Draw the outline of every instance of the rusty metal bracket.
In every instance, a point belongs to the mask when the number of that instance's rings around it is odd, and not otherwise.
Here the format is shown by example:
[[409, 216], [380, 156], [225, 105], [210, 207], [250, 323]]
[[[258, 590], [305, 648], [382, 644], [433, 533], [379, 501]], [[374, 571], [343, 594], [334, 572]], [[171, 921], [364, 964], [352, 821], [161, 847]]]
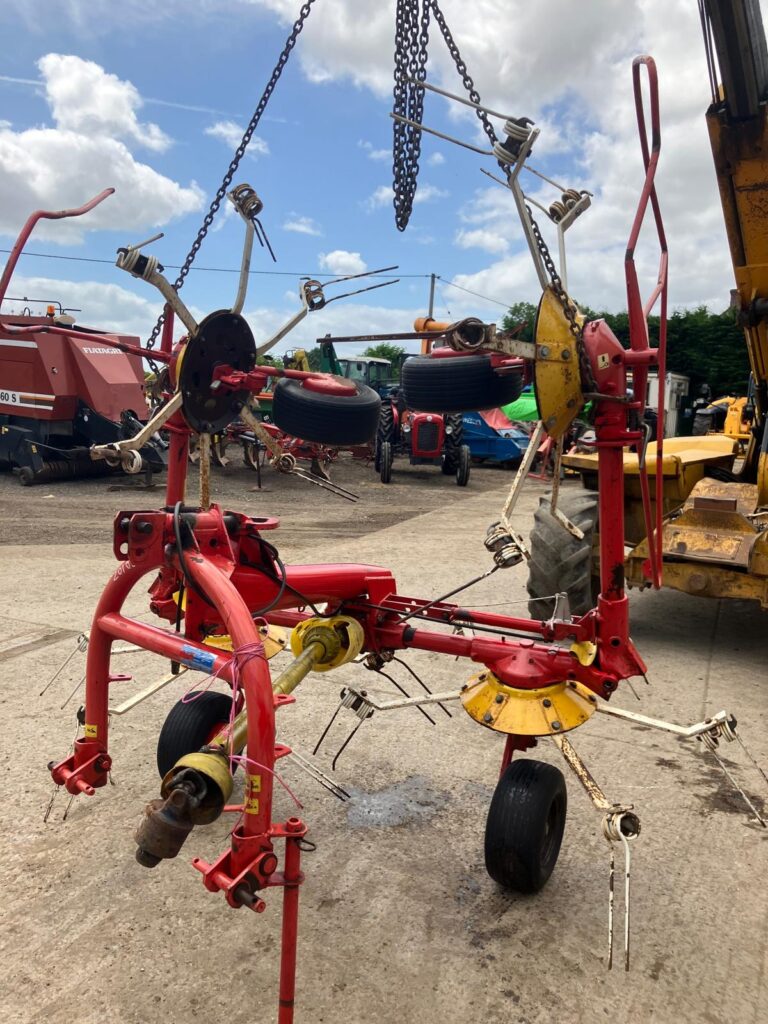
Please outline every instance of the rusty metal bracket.
[[631, 854], [629, 842], [640, 834], [640, 821], [632, 806], [612, 803], [608, 799], [566, 736], [555, 734], [552, 738], [570, 768], [586, 792], [595, 807], [603, 813], [602, 832], [610, 847], [608, 930], [608, 959], [607, 966], [610, 971], [613, 965], [614, 918], [615, 898], [615, 845], [620, 842], [624, 848], [625, 860], [624, 876], [625, 880], [624, 893], [625, 916], [624, 923], [624, 970], [629, 971], [630, 962]]

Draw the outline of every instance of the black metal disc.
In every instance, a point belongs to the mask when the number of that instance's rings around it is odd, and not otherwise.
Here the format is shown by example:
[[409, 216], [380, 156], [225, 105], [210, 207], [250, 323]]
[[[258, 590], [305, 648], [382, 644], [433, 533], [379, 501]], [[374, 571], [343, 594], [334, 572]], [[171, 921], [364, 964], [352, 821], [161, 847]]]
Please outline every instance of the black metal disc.
[[197, 432], [218, 433], [235, 420], [249, 395], [249, 390], [231, 391], [224, 388], [211, 389], [215, 366], [226, 365], [235, 370], [249, 372], [256, 364], [256, 346], [250, 327], [242, 316], [225, 309], [210, 313], [200, 324], [197, 331], [188, 341], [181, 362], [179, 385], [183, 398], [182, 413], [188, 425]]

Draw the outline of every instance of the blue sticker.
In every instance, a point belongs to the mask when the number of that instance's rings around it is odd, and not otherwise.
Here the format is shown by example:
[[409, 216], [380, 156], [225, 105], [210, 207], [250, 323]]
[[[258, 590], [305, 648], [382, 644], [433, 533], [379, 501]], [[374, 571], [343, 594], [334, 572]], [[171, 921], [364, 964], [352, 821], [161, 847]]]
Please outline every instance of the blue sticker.
[[182, 646], [182, 662], [190, 669], [208, 672], [212, 671], [215, 665], [216, 659], [216, 654], [200, 650], [189, 645]]

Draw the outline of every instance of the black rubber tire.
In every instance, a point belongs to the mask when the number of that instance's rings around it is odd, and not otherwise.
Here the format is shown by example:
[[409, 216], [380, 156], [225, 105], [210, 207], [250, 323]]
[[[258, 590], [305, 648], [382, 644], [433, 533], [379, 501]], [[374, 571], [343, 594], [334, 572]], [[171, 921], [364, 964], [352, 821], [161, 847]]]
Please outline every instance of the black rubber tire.
[[232, 700], [228, 695], [211, 691], [191, 691], [186, 702], [181, 699], [172, 707], [163, 724], [157, 741], [157, 768], [162, 779], [181, 757], [196, 751], [209, 742], [216, 727], [225, 725], [229, 722]]
[[409, 408], [427, 412], [457, 413], [497, 407], [516, 400], [522, 391], [522, 372], [501, 376], [494, 372], [489, 356], [471, 355], [448, 358], [412, 357], [405, 362], [402, 369], [402, 384], [406, 401]]
[[573, 492], [560, 490], [559, 509], [585, 533], [582, 541], [577, 540], [549, 513], [550, 501], [548, 496], [542, 497], [534, 515], [534, 525], [530, 535], [530, 556], [527, 586], [529, 597], [529, 614], [536, 619], [547, 619], [553, 612], [555, 601], [550, 595], [564, 592], [568, 594], [571, 614], [582, 615], [594, 608], [599, 591], [599, 570], [593, 544], [598, 524], [598, 492], [581, 489]]
[[279, 429], [290, 435], [310, 442], [342, 446], [364, 444], [373, 440], [377, 431], [381, 401], [377, 393], [368, 387], [353, 381], [346, 382], [354, 385], [357, 394], [351, 396], [332, 396], [304, 389], [300, 380], [283, 378], [277, 382], [273, 395], [272, 419]]
[[[463, 434], [463, 415], [454, 413], [444, 416], [444, 425], [446, 429], [444, 444], [443, 458], [441, 464], [441, 469], [444, 474], [451, 475], [457, 472], [459, 461], [459, 450], [462, 444]], [[449, 433], [447, 427], [452, 428]]]
[[470, 475], [471, 463], [471, 454], [469, 446], [463, 444], [458, 451], [458, 462], [456, 470], [456, 482], [459, 487], [465, 487], [468, 483]]
[[692, 428], [692, 436], [701, 436], [706, 435], [709, 431], [713, 429], [713, 418], [710, 412], [699, 411], [695, 413]]
[[383, 399], [381, 405], [374, 448], [374, 464], [376, 471], [380, 471], [380, 447], [382, 443], [387, 442], [394, 445], [395, 437], [395, 432], [394, 413], [391, 401]]
[[564, 832], [567, 812], [567, 794], [563, 772], [551, 765], [534, 759], [515, 759], [505, 769], [498, 782], [488, 812], [485, 835], [485, 861], [487, 874], [503, 887], [525, 893], [537, 893], [548, 882], [557, 861]]
[[35, 481], [35, 472], [30, 466], [22, 466], [18, 472], [18, 479], [20, 484], [25, 487], [34, 485]]
[[385, 441], [380, 444], [379, 451], [379, 470], [381, 482], [387, 485], [391, 480], [391, 476], [393, 457], [392, 446], [390, 442]]

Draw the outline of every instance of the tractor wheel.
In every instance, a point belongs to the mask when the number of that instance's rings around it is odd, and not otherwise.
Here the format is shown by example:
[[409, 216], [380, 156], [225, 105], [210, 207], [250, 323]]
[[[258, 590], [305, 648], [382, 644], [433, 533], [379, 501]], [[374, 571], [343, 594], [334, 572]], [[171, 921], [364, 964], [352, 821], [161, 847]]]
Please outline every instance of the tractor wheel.
[[374, 465], [376, 470], [380, 471], [380, 448], [382, 443], [387, 442], [393, 444], [395, 440], [395, 436], [394, 413], [391, 402], [387, 400], [382, 400], [377, 430], [376, 438], [374, 444]]
[[463, 445], [459, 448], [458, 455], [458, 463], [456, 471], [456, 482], [459, 487], [465, 487], [469, 481], [471, 462], [471, 454], [469, 446]]
[[511, 762], [500, 777], [490, 804], [485, 831], [485, 861], [488, 874], [503, 887], [526, 893], [536, 893], [546, 884], [556, 864], [564, 832], [567, 809], [567, 794], [563, 772], [548, 763], [530, 759], [519, 759]]
[[694, 416], [692, 431], [692, 436], [703, 436], [713, 429], [713, 418], [711, 412], [703, 411], [697, 411]]
[[516, 400], [522, 389], [522, 372], [500, 376], [493, 369], [489, 357], [476, 355], [443, 358], [413, 357], [404, 362], [402, 373], [402, 383], [407, 404], [411, 408], [426, 412], [460, 412], [497, 407]]
[[599, 593], [599, 571], [593, 545], [598, 525], [598, 493], [580, 489], [579, 491], [560, 493], [559, 509], [584, 533], [583, 541], [576, 540], [550, 513], [550, 497], [542, 497], [534, 516], [534, 526], [530, 536], [530, 548], [529, 575], [527, 585], [530, 615], [536, 619], [544, 619], [551, 615], [555, 604], [554, 595], [565, 592], [568, 596], [572, 615], [583, 615], [594, 607]]
[[390, 442], [384, 440], [379, 447], [379, 470], [381, 482], [385, 484], [389, 483], [391, 479], [391, 475], [393, 456], [392, 446]]
[[227, 448], [230, 440], [226, 434], [219, 434], [211, 436], [211, 459], [214, 464], [221, 468], [227, 465], [230, 461], [226, 454]]
[[157, 741], [157, 765], [160, 776], [164, 778], [182, 756], [197, 751], [213, 739], [217, 732], [229, 722], [233, 699], [228, 695], [211, 691], [191, 691], [186, 700], [180, 700], [172, 707], [163, 724]]
[[443, 456], [441, 463], [441, 469], [444, 474], [451, 475], [457, 472], [459, 463], [459, 450], [462, 444], [463, 432], [463, 416], [458, 413], [444, 416], [445, 436]]
[[376, 392], [364, 385], [353, 382], [356, 392], [354, 396], [334, 396], [304, 389], [301, 381], [283, 378], [277, 382], [273, 395], [272, 419], [281, 430], [288, 434], [306, 441], [328, 445], [345, 446], [367, 443], [373, 439], [377, 430], [381, 400]]

